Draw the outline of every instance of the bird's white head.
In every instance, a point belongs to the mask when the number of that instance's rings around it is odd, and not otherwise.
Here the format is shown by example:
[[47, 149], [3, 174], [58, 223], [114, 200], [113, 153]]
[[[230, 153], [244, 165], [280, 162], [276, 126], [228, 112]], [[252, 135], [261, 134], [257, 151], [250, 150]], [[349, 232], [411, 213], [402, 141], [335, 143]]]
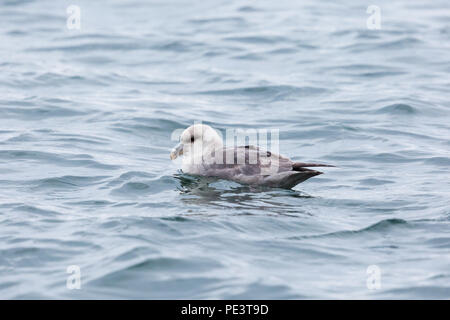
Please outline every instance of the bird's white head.
[[193, 160], [200, 158], [206, 154], [210, 154], [214, 150], [223, 147], [223, 141], [220, 135], [210, 126], [202, 124], [196, 124], [187, 128], [181, 135], [179, 144], [171, 151], [170, 157], [172, 160], [182, 155], [186, 158]]

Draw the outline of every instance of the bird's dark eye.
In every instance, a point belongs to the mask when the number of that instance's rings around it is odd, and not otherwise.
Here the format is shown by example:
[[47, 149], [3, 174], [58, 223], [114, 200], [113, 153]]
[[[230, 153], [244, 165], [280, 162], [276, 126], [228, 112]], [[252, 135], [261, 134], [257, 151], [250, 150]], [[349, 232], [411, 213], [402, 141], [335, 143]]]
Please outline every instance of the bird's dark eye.
[[194, 141], [194, 137], [192, 135], [191, 137], [191, 143], [195, 142]]

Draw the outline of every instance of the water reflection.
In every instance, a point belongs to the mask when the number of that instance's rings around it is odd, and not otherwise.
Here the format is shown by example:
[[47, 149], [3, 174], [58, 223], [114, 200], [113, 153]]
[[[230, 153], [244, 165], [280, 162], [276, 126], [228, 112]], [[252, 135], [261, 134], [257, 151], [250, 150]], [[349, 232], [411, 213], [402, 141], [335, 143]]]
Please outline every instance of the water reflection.
[[185, 204], [202, 206], [207, 205], [220, 208], [235, 209], [234, 211], [246, 214], [250, 214], [262, 210], [269, 214], [271, 213], [296, 216], [305, 214], [312, 215], [301, 206], [305, 205], [305, 200], [315, 197], [299, 191], [257, 186], [253, 186], [241, 185], [230, 181], [209, 177], [205, 177], [190, 175], [179, 172], [173, 176], [180, 182], [178, 189], [182, 195], [181, 199]]

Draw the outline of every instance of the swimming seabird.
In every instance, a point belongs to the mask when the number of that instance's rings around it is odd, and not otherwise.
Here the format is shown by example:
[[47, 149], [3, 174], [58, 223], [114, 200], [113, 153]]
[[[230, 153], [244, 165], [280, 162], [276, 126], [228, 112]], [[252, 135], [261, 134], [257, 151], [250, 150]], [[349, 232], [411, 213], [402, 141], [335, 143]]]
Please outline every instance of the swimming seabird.
[[309, 169], [307, 167], [334, 167], [325, 164], [294, 162], [288, 158], [262, 149], [258, 147], [249, 145], [243, 146], [224, 147], [222, 138], [214, 129], [207, 125], [201, 124], [196, 124], [189, 127], [181, 134], [179, 143], [171, 152], [170, 156], [172, 160], [183, 155], [182, 171], [188, 174], [220, 178], [234, 181], [239, 183], [253, 185], [285, 188], [289, 189], [302, 182], [314, 176], [322, 174], [322, 172]]

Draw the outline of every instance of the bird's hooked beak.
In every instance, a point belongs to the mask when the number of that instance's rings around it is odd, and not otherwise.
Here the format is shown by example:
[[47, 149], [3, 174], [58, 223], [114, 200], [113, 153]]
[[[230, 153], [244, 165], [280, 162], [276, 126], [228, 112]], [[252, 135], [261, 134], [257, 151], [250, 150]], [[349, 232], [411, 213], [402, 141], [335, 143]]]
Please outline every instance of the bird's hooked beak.
[[170, 154], [170, 159], [173, 160], [177, 158], [178, 156], [183, 155], [183, 146], [180, 141], [180, 143], [178, 145], [173, 148]]

